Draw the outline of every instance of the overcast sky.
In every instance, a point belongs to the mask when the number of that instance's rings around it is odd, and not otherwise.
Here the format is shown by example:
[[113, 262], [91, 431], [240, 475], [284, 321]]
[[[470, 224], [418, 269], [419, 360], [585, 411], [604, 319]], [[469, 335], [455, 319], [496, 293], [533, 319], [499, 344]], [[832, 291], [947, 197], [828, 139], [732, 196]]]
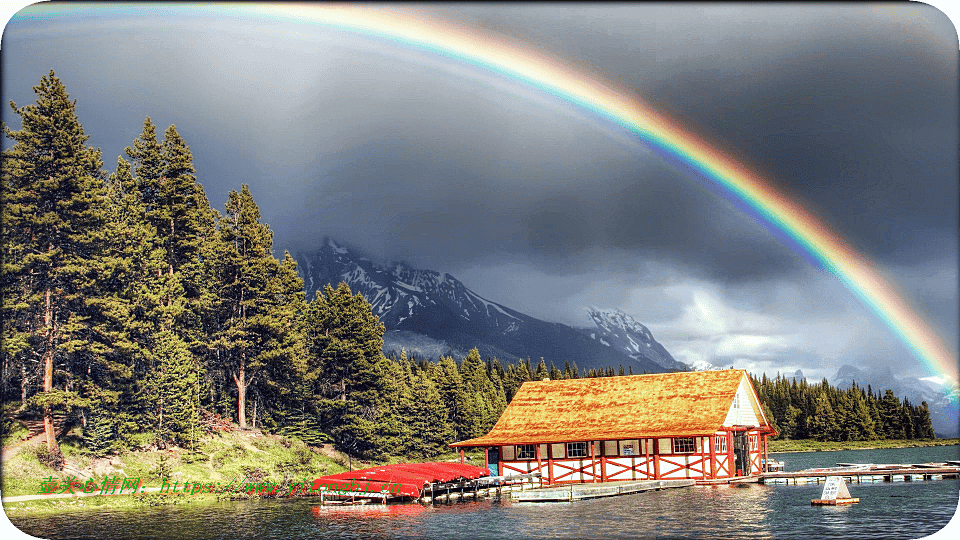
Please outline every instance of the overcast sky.
[[[77, 103], [80, 120], [111, 171], [149, 114], [161, 130], [174, 123], [191, 148], [205, 193], [221, 212], [228, 192], [247, 183], [275, 234], [275, 252], [301, 251], [327, 235], [378, 258], [451, 273], [486, 298], [543, 319], [585, 326], [585, 306], [621, 309], [645, 324], [678, 361], [705, 361], [772, 374], [800, 369], [809, 377], [832, 377], [841, 364], [914, 376], [934, 375], [834, 276], [819, 269], [734, 204], [669, 165], [624, 130], [535, 89], [431, 53], [306, 24], [200, 13], [188, 7], [118, 10], [77, 4], [71, 13], [15, 17], [3, 33], [2, 88], [4, 102], [33, 103], [32, 87], [53, 68]], [[867, 256], [910, 299], [956, 355], [958, 336], [958, 43], [953, 24], [927, 5], [791, 4], [430, 5], [414, 9], [424, 17], [464, 25], [494, 37], [531, 47], [589, 74], [614, 81], [748, 166], [817, 215]], [[2, 120], [17, 126], [5, 106]]]

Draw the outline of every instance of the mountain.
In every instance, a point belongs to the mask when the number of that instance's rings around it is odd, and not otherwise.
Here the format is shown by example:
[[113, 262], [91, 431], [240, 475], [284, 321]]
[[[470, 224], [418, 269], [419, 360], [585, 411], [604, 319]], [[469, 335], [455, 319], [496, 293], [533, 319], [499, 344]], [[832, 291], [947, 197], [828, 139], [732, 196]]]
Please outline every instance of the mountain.
[[645, 359], [651, 361], [664, 368], [686, 370], [688, 366], [675, 360], [663, 346], [655, 341], [648, 328], [637, 321], [631, 316], [618, 309], [606, 310], [591, 307], [587, 309], [587, 316], [597, 328], [584, 330], [592, 338], [606, 346], [622, 351], [630, 357], [636, 360]]
[[429, 358], [447, 354], [462, 358], [473, 347], [479, 348], [482, 356], [494, 356], [506, 362], [528, 357], [535, 363], [542, 357], [562, 369], [566, 361], [584, 369], [615, 366], [631, 367], [634, 373], [663, 372], [676, 367], [677, 363], [643, 326], [630, 319], [630, 329], [617, 328], [618, 321], [627, 323], [626, 316], [601, 317], [594, 332], [537, 319], [479, 296], [450, 274], [413, 268], [403, 263], [379, 264], [328, 238], [318, 250], [294, 253], [309, 300], [327, 284], [347, 283], [353, 292], [362, 293], [386, 328], [384, 351], [391, 352], [404, 348], [409, 354]]
[[958, 437], [958, 421], [957, 396], [949, 387], [932, 384], [914, 377], [896, 378], [888, 366], [885, 371], [879, 372], [865, 371], [849, 365], [841, 365], [831, 383], [838, 388], [849, 388], [854, 382], [859, 387], [864, 388], [869, 384], [874, 393], [882, 393], [889, 388], [900, 399], [906, 398], [914, 405], [919, 405], [922, 401], [926, 401], [930, 410], [932, 423], [935, 433], [940, 437]]

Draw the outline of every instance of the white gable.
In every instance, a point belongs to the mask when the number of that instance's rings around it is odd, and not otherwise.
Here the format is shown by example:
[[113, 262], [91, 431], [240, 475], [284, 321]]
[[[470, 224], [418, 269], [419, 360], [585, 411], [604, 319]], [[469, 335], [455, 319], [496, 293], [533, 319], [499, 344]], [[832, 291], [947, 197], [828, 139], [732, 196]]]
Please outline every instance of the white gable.
[[749, 386], [749, 382], [745, 374], [741, 380], [735, 397], [722, 426], [732, 426], [736, 425], [747, 426], [762, 426], [762, 417], [761, 408]]

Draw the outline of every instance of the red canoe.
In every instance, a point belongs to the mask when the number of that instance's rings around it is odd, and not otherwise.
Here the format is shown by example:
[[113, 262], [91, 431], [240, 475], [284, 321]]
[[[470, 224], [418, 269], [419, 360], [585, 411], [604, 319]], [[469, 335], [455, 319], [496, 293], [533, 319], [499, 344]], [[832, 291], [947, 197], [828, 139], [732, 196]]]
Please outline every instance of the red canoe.
[[458, 463], [434, 463], [401, 464], [387, 465], [352, 471], [317, 478], [312, 486], [315, 491], [325, 487], [327, 492], [338, 492], [345, 495], [361, 496], [365, 493], [386, 493], [390, 496], [406, 496], [420, 498], [423, 488], [432, 483], [443, 483], [464, 480], [472, 480], [490, 475], [489, 469]]

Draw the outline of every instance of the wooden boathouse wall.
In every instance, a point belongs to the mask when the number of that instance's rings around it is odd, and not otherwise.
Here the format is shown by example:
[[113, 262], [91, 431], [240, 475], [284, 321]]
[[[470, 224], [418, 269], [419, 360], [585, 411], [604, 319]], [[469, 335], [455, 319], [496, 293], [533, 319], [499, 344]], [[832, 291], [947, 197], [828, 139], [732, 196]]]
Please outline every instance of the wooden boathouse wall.
[[[633, 403], [633, 411], [648, 411], [633, 417], [635, 425], [622, 415], [628, 412], [614, 406], [610, 414], [621, 413], [603, 426], [603, 417], [585, 418], [583, 431], [631, 433], [632, 437], [583, 439], [570, 438], [532, 444], [537, 436], [544, 437], [561, 430], [530, 411], [509, 410], [514, 404], [527, 409], [576, 409], [603, 399], [603, 389], [586, 387], [572, 389], [562, 381], [536, 383], [536, 399], [526, 399], [519, 393], [489, 435], [453, 445], [484, 447], [488, 464], [502, 474], [541, 473], [545, 483], [552, 484], [637, 480], [683, 479], [712, 480], [762, 474], [768, 461], [767, 439], [774, 432], [763, 415], [758, 398], [745, 371], [710, 372], [646, 375], [620, 378], [633, 380], [612, 386], [610, 400]], [[670, 412], [682, 409], [693, 419], [687, 426], [683, 424], [684, 418], [658, 417], [655, 410], [637, 408], [637, 404]], [[547, 385], [556, 384], [558, 399], [568, 401], [561, 405], [546, 403], [554, 396]], [[742, 467], [736, 467], [735, 441], [742, 445]], [[516, 421], [525, 417], [533, 419], [527, 431]], [[530, 441], [524, 444], [489, 444], [511, 440]], [[661, 431], [654, 436], [638, 436], [644, 431], [656, 431], [657, 426]], [[669, 404], [662, 400], [672, 392], [677, 394]], [[650, 396], [644, 396], [644, 387], [657, 389]], [[578, 392], [587, 396], [586, 403], [578, 403]], [[561, 419], [557, 423], [562, 427], [571, 423]], [[709, 386], [718, 380], [720, 389]], [[662, 432], [673, 427], [676, 433]], [[610, 381], [611, 377], [591, 381]]]
[[[749, 469], [737, 471], [733, 466], [735, 461], [732, 450], [732, 432], [717, 432], [714, 436], [694, 437], [695, 450], [691, 452], [674, 453], [672, 438], [636, 439], [629, 441], [594, 441], [592, 447], [595, 455], [582, 458], [569, 458], [565, 456], [566, 443], [540, 444], [538, 450], [542, 459], [516, 460], [516, 446], [497, 446], [501, 458], [498, 464], [500, 474], [521, 474], [540, 472], [548, 483], [669, 479], [718, 479], [761, 474], [765, 471], [763, 465], [766, 461], [767, 436], [756, 430], [745, 431], [748, 438], [756, 441], [756, 450], [749, 451]], [[630, 443], [641, 452], [635, 455], [624, 455], [618, 449], [621, 443]], [[728, 450], [721, 452], [722, 447]]]

